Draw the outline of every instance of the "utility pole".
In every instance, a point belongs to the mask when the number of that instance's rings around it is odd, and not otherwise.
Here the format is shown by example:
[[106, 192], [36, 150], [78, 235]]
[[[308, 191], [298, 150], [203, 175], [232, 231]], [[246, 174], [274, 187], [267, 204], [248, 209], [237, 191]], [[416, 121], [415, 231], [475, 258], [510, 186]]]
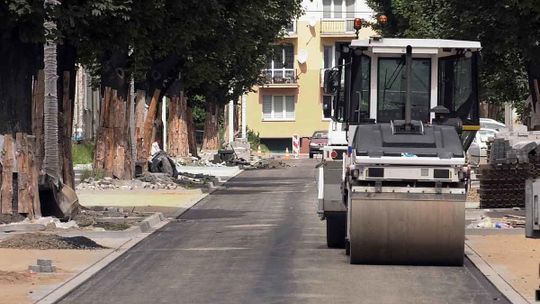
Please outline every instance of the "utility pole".
[[241, 129], [242, 139], [247, 140], [247, 127], [246, 122], [247, 102], [247, 95], [243, 94], [241, 98]]
[[234, 101], [232, 100], [229, 101], [228, 109], [229, 113], [228, 114], [228, 123], [229, 135], [228, 133], [229, 143], [235, 142], [234, 141]]

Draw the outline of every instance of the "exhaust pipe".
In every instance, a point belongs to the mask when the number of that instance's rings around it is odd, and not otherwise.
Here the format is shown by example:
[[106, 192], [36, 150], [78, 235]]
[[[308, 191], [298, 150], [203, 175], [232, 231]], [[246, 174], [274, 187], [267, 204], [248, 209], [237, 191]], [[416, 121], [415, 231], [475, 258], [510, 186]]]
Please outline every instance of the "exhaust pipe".
[[405, 65], [406, 71], [406, 91], [405, 114], [405, 125], [406, 129], [410, 129], [411, 123], [411, 110], [412, 106], [411, 101], [411, 92], [412, 64], [412, 46], [408, 45], [406, 48], [406, 62], [405, 60], [406, 67]]

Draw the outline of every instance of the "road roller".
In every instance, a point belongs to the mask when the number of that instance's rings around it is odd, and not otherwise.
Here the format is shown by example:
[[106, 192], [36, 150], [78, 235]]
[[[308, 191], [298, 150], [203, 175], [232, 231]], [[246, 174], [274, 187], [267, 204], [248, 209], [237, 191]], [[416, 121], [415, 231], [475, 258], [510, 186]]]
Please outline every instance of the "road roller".
[[405, 39], [372, 37], [366, 40], [353, 40], [349, 43], [337, 43], [336, 50], [337, 66], [324, 71], [324, 93], [332, 96], [331, 116], [334, 121], [339, 122], [347, 136], [347, 150], [339, 164], [323, 161], [319, 166], [319, 178], [318, 213], [327, 223], [327, 242], [329, 247], [344, 247], [351, 264], [449, 265], [454, 266], [464, 265], [465, 205], [467, 189], [466, 151], [479, 128], [478, 67], [480, 43], [475, 41], [428, 39]]

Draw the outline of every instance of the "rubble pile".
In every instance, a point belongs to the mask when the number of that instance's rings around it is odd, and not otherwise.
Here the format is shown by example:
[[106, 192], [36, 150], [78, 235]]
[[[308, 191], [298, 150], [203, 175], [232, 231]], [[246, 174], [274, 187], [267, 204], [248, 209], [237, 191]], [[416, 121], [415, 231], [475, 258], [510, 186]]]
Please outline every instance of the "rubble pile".
[[466, 227], [469, 228], [475, 229], [485, 228], [507, 229], [520, 228], [525, 228], [525, 217], [515, 215], [507, 214], [500, 218], [482, 217], [482, 218], [473, 222]]
[[127, 209], [115, 207], [110, 207], [92, 206], [94, 207], [83, 209], [73, 220], [79, 225], [77, 226], [84, 229], [105, 230], [112, 230], [114, 231], [125, 230], [141, 222], [149, 213], [144, 213], [133, 211], [133, 209]]
[[195, 174], [180, 172], [177, 179], [165, 173], [148, 173], [133, 180], [118, 180], [106, 177], [107, 178], [101, 179], [89, 178], [84, 180], [77, 186], [77, 190], [110, 190], [114, 189], [127, 190], [139, 190], [143, 189], [154, 190], [174, 190], [181, 189], [187, 186], [192, 187], [203, 187], [207, 185], [211, 182], [216, 182], [217, 180], [214, 176], [199, 174]]
[[53, 234], [34, 233], [36, 234], [28, 233], [23, 234], [18, 234], [4, 240], [0, 241], [0, 248], [27, 249], [38, 249], [42, 250], [53, 249], [104, 249], [105, 247], [98, 244], [89, 238], [81, 236], [71, 237], [64, 237]]
[[272, 158], [267, 158], [265, 159], [256, 159], [243, 167], [245, 168], [243, 169], [268, 169], [285, 168], [290, 167], [290, 165], [280, 159]]

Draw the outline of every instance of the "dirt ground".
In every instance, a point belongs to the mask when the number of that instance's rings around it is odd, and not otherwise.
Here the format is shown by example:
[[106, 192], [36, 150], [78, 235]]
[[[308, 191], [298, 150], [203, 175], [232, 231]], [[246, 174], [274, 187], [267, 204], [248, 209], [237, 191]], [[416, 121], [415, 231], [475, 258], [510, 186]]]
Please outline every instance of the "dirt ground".
[[[0, 249], [0, 304], [27, 303], [32, 303], [48, 293], [59, 284], [101, 259], [112, 251], [112, 249], [92, 250], [32, 250], [10, 249]], [[52, 260], [53, 265], [57, 267], [57, 272], [52, 274], [32, 274], [27, 271], [29, 265], [35, 265], [38, 258]]]
[[200, 189], [193, 189], [191, 190], [137, 190], [129, 191], [107, 190], [81, 190], [77, 192], [81, 205], [86, 206], [107, 206], [130, 207], [155, 206], [168, 207], [181, 207], [194, 200], [201, 198], [203, 194]]
[[523, 296], [533, 303], [535, 290], [540, 288], [540, 239], [529, 239], [522, 235], [467, 235], [469, 245], [487, 262], [512, 286]]

